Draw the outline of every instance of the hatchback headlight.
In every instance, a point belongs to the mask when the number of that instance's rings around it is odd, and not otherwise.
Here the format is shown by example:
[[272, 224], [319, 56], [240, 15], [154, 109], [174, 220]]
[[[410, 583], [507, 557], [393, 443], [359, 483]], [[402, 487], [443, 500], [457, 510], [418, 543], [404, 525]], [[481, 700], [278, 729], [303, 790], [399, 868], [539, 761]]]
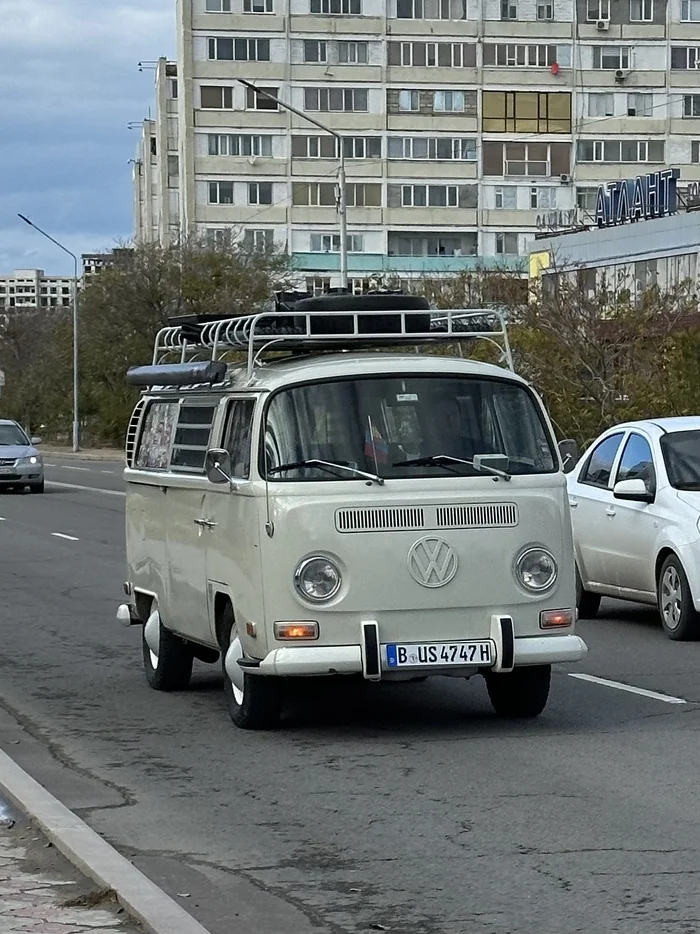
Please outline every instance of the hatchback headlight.
[[315, 556], [303, 560], [297, 567], [294, 577], [294, 583], [297, 591], [304, 599], [314, 603], [324, 603], [336, 596], [342, 586], [342, 575], [335, 563], [330, 559], [324, 556]]
[[520, 584], [527, 590], [534, 593], [546, 591], [554, 585], [558, 575], [558, 567], [554, 556], [545, 549], [536, 547], [528, 549], [519, 556], [516, 562], [515, 569], [516, 576]]

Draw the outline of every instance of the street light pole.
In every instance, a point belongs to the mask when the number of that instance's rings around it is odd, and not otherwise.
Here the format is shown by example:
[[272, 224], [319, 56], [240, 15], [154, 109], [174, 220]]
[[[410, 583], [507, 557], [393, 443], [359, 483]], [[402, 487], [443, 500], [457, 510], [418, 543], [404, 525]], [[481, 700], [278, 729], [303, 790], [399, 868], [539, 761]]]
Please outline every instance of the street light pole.
[[22, 214], [17, 214], [20, 219], [38, 232], [72, 258], [74, 264], [73, 301], [73, 413], [72, 446], [73, 453], [77, 453], [80, 449], [78, 374], [78, 352], [79, 348], [78, 325], [79, 292], [78, 287], [78, 257], [62, 244]]
[[338, 207], [340, 242], [340, 273], [341, 287], [346, 289], [348, 285], [347, 212], [345, 162], [344, 143], [343, 136], [319, 121], [280, 99], [275, 95], [263, 89], [258, 87], [244, 79], [238, 78], [239, 83], [258, 94], [273, 100], [277, 105], [290, 112], [334, 137], [337, 141], [339, 154], [338, 189]]

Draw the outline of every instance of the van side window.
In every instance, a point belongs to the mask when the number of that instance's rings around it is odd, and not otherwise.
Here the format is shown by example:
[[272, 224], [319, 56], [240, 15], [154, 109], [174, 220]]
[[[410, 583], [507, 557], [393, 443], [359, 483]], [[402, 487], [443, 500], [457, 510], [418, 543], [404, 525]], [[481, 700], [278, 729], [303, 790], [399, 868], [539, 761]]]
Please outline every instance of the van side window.
[[170, 463], [172, 470], [181, 473], [204, 473], [205, 456], [210, 444], [212, 426], [217, 409], [216, 405], [205, 405], [183, 404], [180, 409]]
[[254, 406], [254, 400], [235, 400], [230, 403], [226, 418], [226, 424], [224, 432], [224, 448], [230, 453], [232, 477], [242, 479], [248, 479], [250, 474], [251, 452], [251, 435]]
[[139, 442], [135, 463], [136, 469], [167, 470], [177, 420], [178, 402], [152, 401], [149, 406], [144, 422], [144, 426]]

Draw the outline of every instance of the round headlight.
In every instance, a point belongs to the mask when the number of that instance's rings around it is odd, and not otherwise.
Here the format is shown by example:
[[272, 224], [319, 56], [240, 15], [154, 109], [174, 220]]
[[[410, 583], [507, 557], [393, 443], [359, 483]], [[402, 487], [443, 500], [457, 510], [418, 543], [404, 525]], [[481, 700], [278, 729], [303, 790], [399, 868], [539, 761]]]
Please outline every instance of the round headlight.
[[552, 554], [541, 548], [530, 548], [518, 557], [516, 564], [516, 576], [523, 587], [532, 592], [536, 593], [545, 591], [552, 587], [557, 578], [558, 570], [556, 561]]
[[294, 582], [297, 592], [305, 599], [311, 602], [318, 603], [327, 602], [336, 596], [342, 584], [342, 577], [339, 569], [328, 557], [318, 556], [305, 559], [300, 563], [295, 572]]

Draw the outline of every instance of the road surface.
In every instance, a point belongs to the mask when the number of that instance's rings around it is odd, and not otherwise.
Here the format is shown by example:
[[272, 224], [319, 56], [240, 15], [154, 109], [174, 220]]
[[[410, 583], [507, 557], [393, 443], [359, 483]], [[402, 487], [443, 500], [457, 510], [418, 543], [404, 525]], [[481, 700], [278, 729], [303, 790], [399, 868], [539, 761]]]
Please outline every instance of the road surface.
[[404, 934], [668, 934], [700, 929], [700, 743], [700, 644], [670, 643], [652, 611], [611, 603], [604, 605], [605, 618], [579, 626], [592, 651], [580, 665], [556, 670], [550, 704], [540, 720], [524, 723], [499, 722], [491, 712], [483, 683], [436, 679], [413, 686], [314, 683], [315, 704], [298, 704], [282, 730], [267, 734], [236, 731], [226, 715], [217, 668], [199, 666], [190, 692], [168, 695], [149, 691], [140, 664], [140, 631], [120, 628], [114, 620], [124, 578], [123, 485], [119, 465], [48, 458], [46, 496], [0, 495], [0, 596], [0, 746], [216, 934], [344, 934], [385, 929]]

